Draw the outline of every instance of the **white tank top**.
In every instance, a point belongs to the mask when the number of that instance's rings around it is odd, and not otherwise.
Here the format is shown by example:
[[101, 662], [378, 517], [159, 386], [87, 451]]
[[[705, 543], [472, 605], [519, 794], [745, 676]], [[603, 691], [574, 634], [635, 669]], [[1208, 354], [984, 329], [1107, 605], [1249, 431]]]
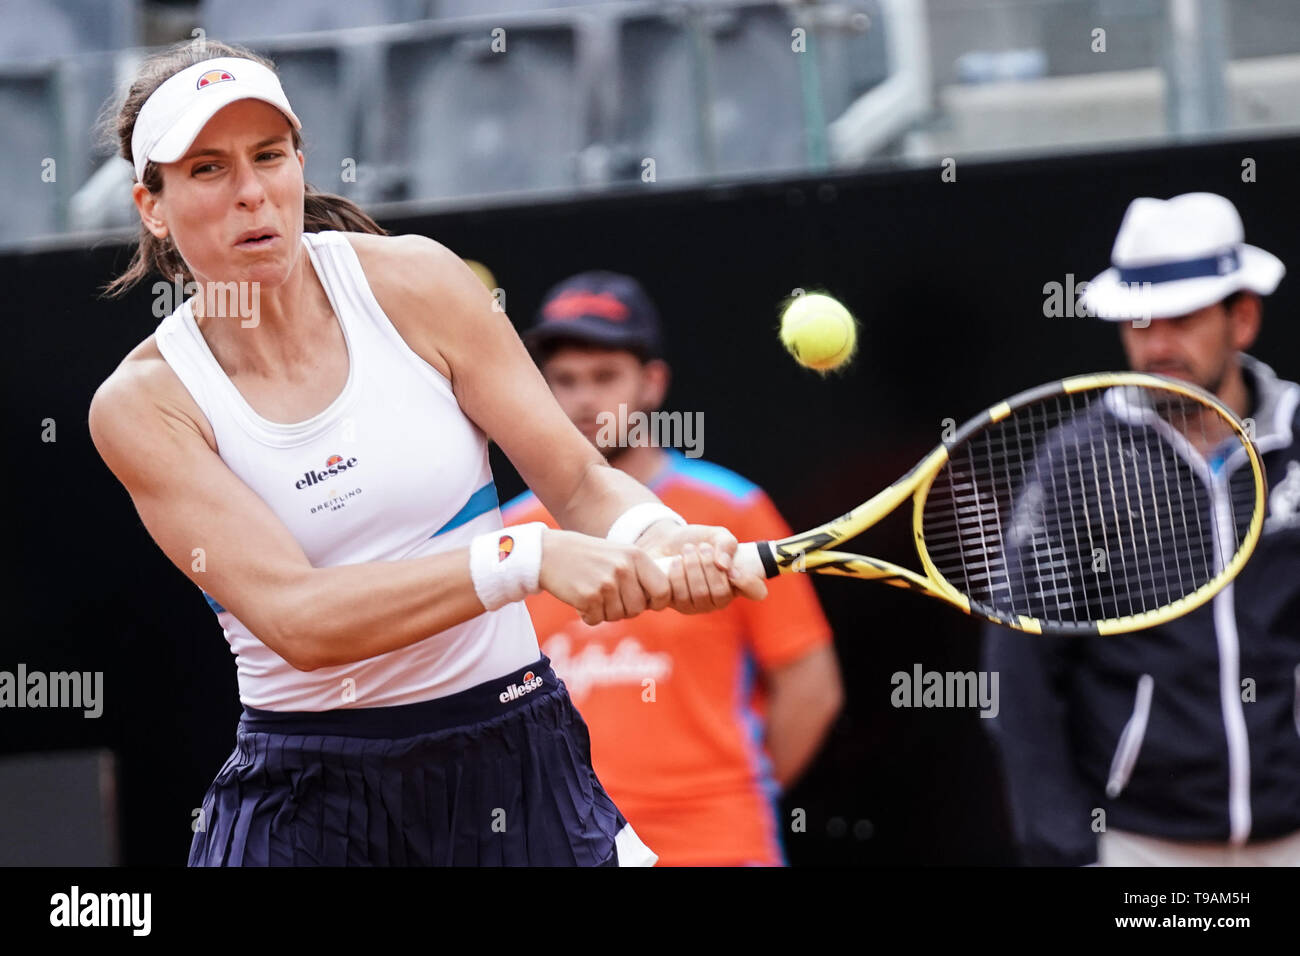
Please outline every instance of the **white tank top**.
[[[342, 232], [303, 233], [304, 246], [341, 325], [349, 352], [349, 374], [342, 392], [323, 412], [296, 424], [272, 423], [257, 414], [222, 370], [200, 332], [188, 300], [157, 326], [156, 345], [209, 421], [224, 463], [264, 500], [295, 537], [314, 567], [409, 559], [465, 547], [477, 535], [503, 526], [490, 468], [486, 436], [461, 410], [448, 380], [407, 345], [375, 300], [353, 248]], [[289, 712], [400, 705], [442, 697], [507, 674], [540, 658], [536, 636], [524, 602], [508, 604], [408, 646], [363, 661], [305, 672], [294, 669], [209, 596], [236, 660], [241, 702], [256, 708]]]

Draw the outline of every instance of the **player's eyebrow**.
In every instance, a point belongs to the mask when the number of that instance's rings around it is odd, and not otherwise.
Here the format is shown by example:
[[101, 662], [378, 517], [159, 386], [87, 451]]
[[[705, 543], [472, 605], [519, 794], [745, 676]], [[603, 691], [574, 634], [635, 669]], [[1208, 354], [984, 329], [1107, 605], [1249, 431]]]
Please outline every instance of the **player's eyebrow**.
[[[202, 156], [225, 156], [228, 151], [212, 147], [196, 150], [186, 154], [181, 161], [187, 161]], [[254, 144], [250, 149], [257, 150], [282, 142], [287, 134], [280, 134], [262, 140]]]

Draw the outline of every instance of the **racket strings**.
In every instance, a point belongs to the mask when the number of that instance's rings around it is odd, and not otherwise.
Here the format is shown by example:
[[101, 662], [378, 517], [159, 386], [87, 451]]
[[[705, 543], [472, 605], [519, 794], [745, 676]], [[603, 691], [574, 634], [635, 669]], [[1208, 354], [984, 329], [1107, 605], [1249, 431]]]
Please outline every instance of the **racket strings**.
[[939, 573], [973, 602], [1008, 616], [1024, 615], [1052, 624], [1084, 624], [1154, 611], [1191, 594], [1215, 578], [1243, 545], [1256, 505], [1253, 469], [1241, 466], [1245, 451], [1235, 429], [1214, 410], [1172, 390], [1121, 386], [1052, 396], [1020, 407], [950, 449], [949, 463], [936, 477], [924, 503], [923, 530], [926, 550]]

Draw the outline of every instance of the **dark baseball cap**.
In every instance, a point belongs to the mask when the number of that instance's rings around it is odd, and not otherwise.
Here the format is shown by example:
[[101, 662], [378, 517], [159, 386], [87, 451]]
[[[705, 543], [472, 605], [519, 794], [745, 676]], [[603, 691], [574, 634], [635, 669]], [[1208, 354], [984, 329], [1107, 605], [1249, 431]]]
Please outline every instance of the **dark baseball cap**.
[[641, 285], [632, 277], [608, 271], [589, 271], [568, 278], [553, 286], [546, 294], [536, 316], [534, 325], [522, 336], [535, 357], [545, 353], [552, 344], [563, 342], [574, 342], [634, 351], [644, 358], [660, 357], [662, 353], [661, 327], [657, 310]]

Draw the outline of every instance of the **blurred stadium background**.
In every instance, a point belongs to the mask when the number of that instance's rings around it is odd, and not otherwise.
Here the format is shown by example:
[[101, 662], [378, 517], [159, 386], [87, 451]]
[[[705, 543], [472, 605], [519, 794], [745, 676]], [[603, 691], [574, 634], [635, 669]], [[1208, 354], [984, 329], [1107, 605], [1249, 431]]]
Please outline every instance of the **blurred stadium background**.
[[[308, 175], [318, 185], [370, 204], [418, 201], [427, 207], [519, 201], [525, 194], [580, 195], [639, 184], [652, 157], [656, 182], [670, 184], [933, 162], [937, 158], [1145, 143], [1293, 128], [1300, 123], [1300, 12], [1290, 0], [875, 0], [559, 3], [554, 0], [301, 0], [287, 5], [250, 0], [6, 0], [0, 7], [0, 112], [6, 128], [4, 187], [13, 205], [0, 230], [4, 243], [134, 224], [127, 169], [95, 135], [93, 120], [150, 46], [203, 36], [246, 43], [274, 58], [308, 134]], [[29, 189], [30, 170], [49, 157], [57, 163], [57, 189]], [[355, 165], [355, 181], [341, 177], [345, 159]], [[1105, 30], [1100, 53], [1093, 29]]]
[[[231, 659], [204, 600], [158, 552], [90, 443], [84, 419], [93, 389], [157, 322], [148, 282], [117, 303], [97, 299], [98, 288], [126, 263], [137, 220], [128, 196], [132, 173], [96, 128], [142, 56], [158, 45], [205, 38], [241, 42], [274, 58], [304, 127], [309, 182], [359, 201], [392, 231], [427, 233], [494, 272], [516, 323], [527, 324], [545, 287], [579, 269], [611, 268], [640, 276], [664, 313], [675, 380], [668, 407], [707, 412], [706, 456], [763, 483], [796, 528], [823, 520], [828, 502], [850, 505], [897, 476], [935, 443], [943, 418], [962, 419], [999, 397], [1057, 375], [1123, 365], [1113, 330], [1044, 314], [1044, 284], [1087, 279], [1106, 265], [1115, 230], [1130, 198], [1203, 189], [1227, 194], [1243, 213], [1248, 238], [1300, 270], [1300, 241], [1291, 225], [1300, 129], [1300, 7], [1292, 0], [884, 0], [559, 3], [555, 0], [0, 0], [0, 265], [10, 346], [4, 353], [5, 426], [14, 479], [6, 511], [13, 557], [0, 669], [104, 671], [105, 714], [0, 711], [0, 863], [176, 864], [184, 862], [192, 811], [229, 749], [238, 709]], [[976, 668], [978, 628], [958, 615], [897, 592], [819, 580], [847, 679], [849, 705], [818, 762], [783, 804], [808, 810], [808, 833], [786, 836], [793, 864], [1013, 863], [996, 767], [975, 713], [893, 711], [888, 700], [894, 670]], [[864, 320], [864, 352], [853, 374], [825, 383], [794, 367], [775, 340], [776, 305], [795, 286], [826, 286]], [[1287, 378], [1300, 377], [1295, 278], [1268, 301], [1259, 353]], [[817, 454], [832, 442], [851, 449], [811, 484], [793, 467], [774, 473], [761, 454], [772, 442]], [[877, 554], [909, 561], [908, 528], [886, 526]], [[502, 500], [520, 489], [507, 461], [493, 452]], [[772, 383], [773, 395], [753, 395], [754, 380]], [[51, 419], [59, 440], [39, 440]], [[955, 183], [939, 176], [955, 160]]]

